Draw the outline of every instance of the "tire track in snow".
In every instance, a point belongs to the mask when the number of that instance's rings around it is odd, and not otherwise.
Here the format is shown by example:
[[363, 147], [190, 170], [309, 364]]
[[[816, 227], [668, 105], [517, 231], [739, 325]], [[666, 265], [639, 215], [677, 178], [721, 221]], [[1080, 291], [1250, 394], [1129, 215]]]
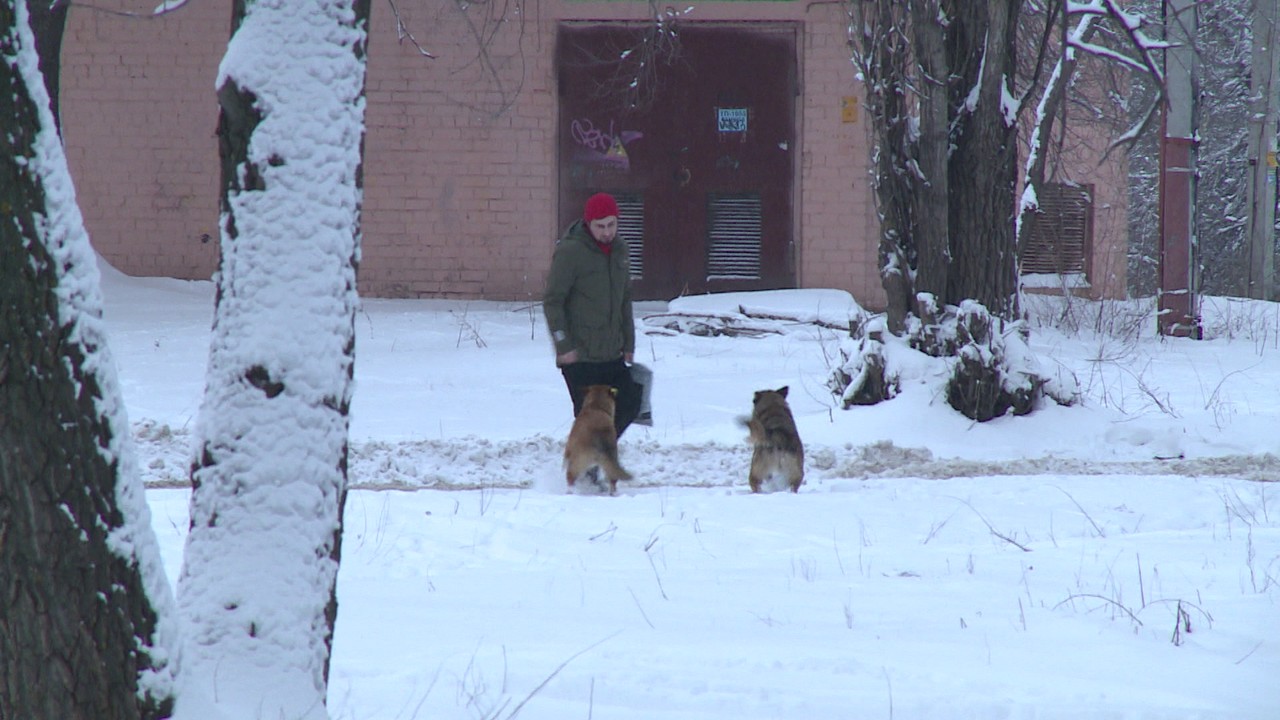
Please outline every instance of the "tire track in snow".
[[[899, 447], [887, 442], [858, 446], [851, 443], [840, 447], [814, 446], [806, 447], [806, 486], [810, 488], [828, 481], [898, 478], [947, 479], [961, 477], [1065, 475], [1083, 476], [1116, 475], [1232, 477], [1258, 481], [1276, 481], [1280, 476], [1280, 456], [1269, 454], [1162, 460], [1100, 461], [1057, 457], [1019, 458], [999, 462], [935, 458], [928, 449]], [[432, 489], [531, 488], [562, 491], [564, 483], [561, 467], [563, 439], [540, 434], [526, 439], [495, 441], [476, 437], [427, 440], [351, 442], [349, 476], [351, 489]], [[672, 445], [649, 441], [629, 442], [625, 437], [620, 444], [621, 461], [636, 477], [627, 487], [651, 488], [663, 486], [745, 488], [751, 449], [745, 444]], [[190, 439], [188, 431], [143, 421], [134, 425], [135, 447], [146, 487], [184, 487], [189, 485]]]

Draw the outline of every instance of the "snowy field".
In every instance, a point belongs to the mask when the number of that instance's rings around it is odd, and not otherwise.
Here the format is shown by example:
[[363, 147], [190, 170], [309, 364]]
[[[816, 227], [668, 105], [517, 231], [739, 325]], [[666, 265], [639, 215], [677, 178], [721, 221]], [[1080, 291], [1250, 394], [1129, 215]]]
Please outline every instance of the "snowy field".
[[[850, 298], [835, 291], [793, 291], [696, 298], [637, 306], [637, 359], [654, 369], [654, 428], [632, 426], [620, 443], [621, 462], [637, 477], [614, 497], [566, 492], [559, 459], [572, 412], [538, 308], [531, 303], [366, 300], [359, 316], [351, 466], [328, 712], [335, 719], [481, 718], [570, 719], [1100, 719], [1275, 720], [1280, 717], [1280, 442], [1280, 309], [1273, 303], [1207, 300], [1205, 341], [1156, 338], [1150, 304], [1033, 302], [1032, 341], [1045, 369], [1079, 386], [1081, 403], [975, 425], [941, 399], [946, 366], [902, 351], [903, 393], [881, 406], [841, 410], [825, 385], [841, 354]], [[108, 327], [168, 574], [177, 578], [187, 521], [189, 442], [203, 386], [213, 295], [211, 283], [126, 278], [104, 267]], [[736, 417], [749, 413], [753, 391], [785, 385], [807, 447], [806, 482], [799, 494], [750, 495], [745, 487], [750, 451]], [[702, 323], [750, 331], [736, 336], [686, 333]]]

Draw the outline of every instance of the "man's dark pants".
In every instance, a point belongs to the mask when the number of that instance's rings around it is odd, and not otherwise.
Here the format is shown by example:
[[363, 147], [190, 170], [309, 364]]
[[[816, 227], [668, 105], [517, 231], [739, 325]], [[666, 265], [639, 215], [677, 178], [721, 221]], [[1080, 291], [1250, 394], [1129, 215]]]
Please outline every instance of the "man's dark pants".
[[636, 418], [640, 410], [642, 387], [633, 380], [629, 369], [621, 357], [615, 361], [601, 362], [579, 362], [560, 367], [573, 403], [574, 414], [576, 418], [581, 409], [587, 387], [591, 385], [610, 385], [616, 389], [614, 422], [618, 437], [621, 437], [624, 431]]

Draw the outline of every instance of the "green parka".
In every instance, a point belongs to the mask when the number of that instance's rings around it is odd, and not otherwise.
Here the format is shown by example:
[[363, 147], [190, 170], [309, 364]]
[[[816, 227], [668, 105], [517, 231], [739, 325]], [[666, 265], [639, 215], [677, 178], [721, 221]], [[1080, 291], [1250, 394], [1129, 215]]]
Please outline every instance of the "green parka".
[[583, 221], [579, 219], [569, 227], [557, 242], [543, 298], [544, 313], [557, 356], [577, 349], [580, 362], [603, 362], [616, 360], [626, 354], [634, 353], [635, 340], [627, 243], [619, 236], [615, 237], [609, 254], [605, 254], [590, 235]]

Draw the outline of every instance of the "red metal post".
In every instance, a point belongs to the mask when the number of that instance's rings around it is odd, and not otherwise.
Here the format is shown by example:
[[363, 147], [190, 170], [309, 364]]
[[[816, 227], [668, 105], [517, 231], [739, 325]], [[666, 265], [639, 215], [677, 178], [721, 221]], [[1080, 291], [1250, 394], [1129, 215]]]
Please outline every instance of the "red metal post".
[[1192, 210], [1194, 139], [1166, 136], [1161, 139], [1159, 198], [1159, 261], [1158, 330], [1162, 335], [1201, 338], [1201, 331], [1192, 239], [1193, 215]]

